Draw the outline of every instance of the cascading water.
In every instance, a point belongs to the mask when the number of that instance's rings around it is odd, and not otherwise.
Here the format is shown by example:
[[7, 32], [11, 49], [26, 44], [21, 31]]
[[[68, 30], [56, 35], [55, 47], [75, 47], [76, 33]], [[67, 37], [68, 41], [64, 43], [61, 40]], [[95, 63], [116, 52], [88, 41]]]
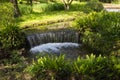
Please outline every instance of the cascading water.
[[42, 33], [43, 32], [39, 33], [32, 34], [27, 36], [27, 39], [29, 43], [31, 48], [36, 46], [39, 45], [47, 43], [53, 43], [64, 42], [68, 42], [79, 43], [79, 33], [77, 31], [73, 30], [58, 30], [60, 31], [55, 31], [44, 32]]
[[64, 43], [50, 43], [44, 44], [34, 47], [30, 49], [30, 52], [35, 54], [36, 53], [44, 53], [42, 52], [49, 53], [55, 53], [59, 54], [62, 52], [60, 50], [64, 48], [64, 49], [71, 48], [71, 49], [74, 48], [78, 48], [80, 45], [77, 43], [72, 43], [68, 42], [70, 43], [66, 42]]
[[48, 53], [57, 53], [57, 54], [61, 53], [61, 49], [66, 49], [66, 51], [69, 47], [69, 49], [78, 48], [80, 46], [79, 41], [80, 37], [79, 39], [79, 33], [77, 31], [73, 30], [60, 30], [58, 31], [53, 31], [45, 32], [37, 33], [27, 36], [27, 39], [29, 43], [31, 48], [30, 51], [32, 53], [39, 53], [43, 52]]

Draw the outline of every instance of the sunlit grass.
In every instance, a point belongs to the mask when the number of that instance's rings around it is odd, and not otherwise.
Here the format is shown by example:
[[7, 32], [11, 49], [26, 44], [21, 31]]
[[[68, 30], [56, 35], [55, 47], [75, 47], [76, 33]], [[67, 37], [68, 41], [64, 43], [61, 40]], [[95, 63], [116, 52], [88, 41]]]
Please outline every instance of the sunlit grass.
[[45, 7], [49, 4], [45, 3], [38, 3], [33, 5], [33, 12], [30, 14], [23, 15], [19, 18], [17, 20], [21, 28], [22, 27], [29, 26], [37, 23], [42, 24], [48, 24], [50, 22], [57, 22], [62, 20], [63, 21], [67, 21], [72, 18], [75, 18], [81, 15], [82, 11], [81, 10], [77, 10], [79, 7], [79, 9], [84, 8], [82, 6], [86, 3], [84, 2], [78, 2], [74, 1], [72, 4], [72, 6], [71, 6], [69, 11], [62, 10], [58, 11], [60, 10], [54, 11], [44, 11], [41, 9]]
[[41, 23], [45, 24], [43, 23], [47, 24], [46, 23], [51, 21], [52, 22], [56, 22], [60, 20], [66, 21], [67, 20], [71, 18], [75, 18], [81, 15], [82, 13], [79, 11], [52, 11], [54, 12], [49, 12], [43, 13], [45, 12], [40, 13], [36, 12], [38, 13], [33, 13], [29, 15], [25, 15], [20, 18], [20, 19], [24, 21], [20, 22], [20, 26], [23, 27], [26, 25], [30, 25], [36, 23]]

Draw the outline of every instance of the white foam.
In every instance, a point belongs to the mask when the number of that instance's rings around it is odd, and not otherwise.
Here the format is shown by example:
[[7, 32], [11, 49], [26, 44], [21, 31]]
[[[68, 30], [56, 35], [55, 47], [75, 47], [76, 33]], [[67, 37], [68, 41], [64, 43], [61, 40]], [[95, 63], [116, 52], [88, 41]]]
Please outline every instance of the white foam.
[[79, 44], [78, 43], [74, 43], [66, 42], [64, 43], [50, 43], [44, 44], [34, 47], [30, 49], [30, 52], [34, 54], [36, 53], [40, 53], [44, 52], [49, 53], [60, 53], [60, 49], [65, 48], [72, 48], [79, 47]]

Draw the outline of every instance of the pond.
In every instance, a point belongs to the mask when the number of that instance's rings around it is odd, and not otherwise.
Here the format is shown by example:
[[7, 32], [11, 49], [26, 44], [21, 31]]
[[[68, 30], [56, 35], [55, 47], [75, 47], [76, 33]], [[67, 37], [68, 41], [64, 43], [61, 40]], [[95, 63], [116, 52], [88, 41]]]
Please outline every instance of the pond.
[[80, 48], [81, 48], [82, 45], [77, 43], [68, 42], [65, 42], [61, 43], [48, 43], [39, 45], [34, 47], [30, 49], [30, 52], [34, 54], [39, 54], [43, 55], [47, 53], [49, 54], [53, 54], [59, 56], [61, 54], [65, 54], [67, 58], [72, 58], [73, 59], [79, 57], [77, 56], [82, 56], [86, 55], [82, 53]]

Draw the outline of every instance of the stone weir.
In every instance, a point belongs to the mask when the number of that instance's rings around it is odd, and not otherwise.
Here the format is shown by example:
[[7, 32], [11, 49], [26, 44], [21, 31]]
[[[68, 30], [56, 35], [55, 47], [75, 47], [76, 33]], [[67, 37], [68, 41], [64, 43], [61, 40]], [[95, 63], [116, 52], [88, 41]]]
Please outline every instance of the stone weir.
[[27, 39], [29, 44], [31, 48], [42, 44], [48, 43], [52, 43], [65, 42], [79, 43], [80, 39], [80, 36], [78, 31], [70, 29], [63, 29], [59, 30], [47, 31], [36, 33], [32, 33], [34, 34], [27, 35]]

